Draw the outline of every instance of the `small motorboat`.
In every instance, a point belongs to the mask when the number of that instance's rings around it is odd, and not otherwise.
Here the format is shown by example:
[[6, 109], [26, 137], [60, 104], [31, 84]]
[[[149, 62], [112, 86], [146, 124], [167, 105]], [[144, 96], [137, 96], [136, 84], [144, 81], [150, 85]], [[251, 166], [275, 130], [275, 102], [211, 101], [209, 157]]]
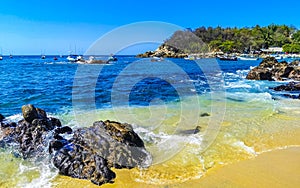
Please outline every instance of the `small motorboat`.
[[41, 55], [41, 59], [45, 59], [47, 57], [45, 55]]
[[73, 55], [69, 55], [67, 58], [68, 61], [71, 62], [84, 62], [84, 60], [83, 56], [79, 55], [77, 55], [71, 54]]
[[3, 60], [3, 58], [0, 54], [0, 60]]
[[226, 56], [217, 56], [218, 59], [224, 61], [236, 61], [239, 59], [235, 56], [230, 56], [224, 55]]
[[248, 61], [256, 61], [260, 59], [251, 55], [241, 54], [243, 55], [236, 57], [239, 59], [237, 60]]
[[116, 57], [112, 56], [111, 56], [107, 59], [107, 62], [119, 61], [118, 60]]
[[151, 58], [151, 62], [159, 62], [165, 60], [161, 57], [157, 57], [155, 56]]
[[188, 56], [188, 57], [183, 58], [186, 60], [195, 60], [197, 58], [195, 56], [189, 55]]
[[276, 60], [280, 60], [283, 59], [283, 56], [279, 54], [271, 54], [270, 57], [274, 57]]
[[55, 61], [59, 59], [56, 57], [53, 58], [54, 62]]
[[66, 59], [70, 62], [76, 62], [78, 57], [77, 55], [69, 55]]

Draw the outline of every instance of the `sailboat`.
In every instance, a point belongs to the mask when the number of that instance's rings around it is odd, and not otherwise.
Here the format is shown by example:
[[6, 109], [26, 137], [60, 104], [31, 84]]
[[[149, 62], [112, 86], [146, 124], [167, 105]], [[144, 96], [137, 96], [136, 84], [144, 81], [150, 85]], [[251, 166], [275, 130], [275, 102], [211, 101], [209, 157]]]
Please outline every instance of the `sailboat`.
[[45, 59], [46, 57], [44, 54], [46, 53], [41, 53], [41, 59]]
[[66, 58], [69, 62], [76, 62], [77, 61], [77, 57], [79, 56], [71, 54]]
[[12, 60], [13, 56], [11, 52], [10, 52], [9, 58], [11, 58]]
[[3, 60], [2, 53], [2, 47], [1, 49], [0, 60]]
[[70, 53], [70, 54], [67, 58], [68, 61], [70, 62], [74, 62], [83, 61], [83, 59], [84, 61], [83, 56], [79, 55], [76, 54], [76, 44], [75, 46], [75, 52], [73, 55], [71, 50]]

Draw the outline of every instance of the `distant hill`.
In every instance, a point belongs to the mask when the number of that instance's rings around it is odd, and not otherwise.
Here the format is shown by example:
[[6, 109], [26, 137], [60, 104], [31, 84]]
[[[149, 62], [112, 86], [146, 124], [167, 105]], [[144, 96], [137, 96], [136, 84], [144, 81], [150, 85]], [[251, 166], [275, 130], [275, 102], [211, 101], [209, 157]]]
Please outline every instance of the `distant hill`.
[[[261, 26], [239, 28], [235, 27], [232, 28], [228, 27], [224, 28], [220, 27], [201, 27], [194, 29], [196, 30], [188, 29], [181, 31], [177, 31], [158, 48], [159, 52], [161, 52], [161, 49], [166, 49], [166, 46], [170, 46], [177, 51], [180, 51], [181, 56], [185, 54], [202, 53], [218, 51], [222, 51], [228, 53], [238, 52], [239, 53], [247, 53], [265, 48], [274, 47], [283, 47], [283, 51], [287, 52], [300, 53], [300, 30], [293, 26], [271, 24], [262, 28]], [[151, 53], [147, 52], [153, 56], [158, 54], [163, 56], [162, 53], [158, 53], [154, 52]], [[169, 52], [171, 55], [173, 52]]]

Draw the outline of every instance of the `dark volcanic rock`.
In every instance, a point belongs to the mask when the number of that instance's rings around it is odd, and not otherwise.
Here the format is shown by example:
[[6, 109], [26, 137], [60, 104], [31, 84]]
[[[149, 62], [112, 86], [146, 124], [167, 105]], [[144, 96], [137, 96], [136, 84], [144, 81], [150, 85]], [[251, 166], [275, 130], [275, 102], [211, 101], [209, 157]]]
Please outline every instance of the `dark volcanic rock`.
[[93, 127], [97, 127], [104, 128], [109, 135], [115, 140], [119, 142], [123, 143], [130, 146], [139, 147], [144, 147], [144, 143], [143, 142], [138, 135], [134, 132], [132, 127], [131, 125], [126, 123], [122, 124], [118, 122], [106, 120], [107, 121], [99, 121], [94, 123], [93, 126]]
[[1, 113], [0, 116], [0, 122], [2, 122], [5, 118]]
[[38, 113], [36, 109], [33, 105], [29, 104], [30, 105], [26, 105], [22, 106], [22, 113], [25, 120], [30, 123], [35, 119], [38, 119], [39, 118]]
[[264, 80], [273, 81], [272, 74], [269, 72], [265, 70], [256, 70], [256, 68], [252, 69], [249, 73], [246, 78], [250, 80]]
[[144, 147], [144, 143], [136, 133], [132, 129], [131, 125], [127, 124], [123, 124], [107, 120], [106, 122], [101, 121], [95, 122], [92, 127], [86, 128], [82, 128], [75, 131], [72, 139], [72, 143], [80, 145], [91, 149], [104, 158], [108, 161], [109, 166], [117, 168], [149, 167], [150, 156]]
[[33, 120], [36, 119], [46, 119], [47, 117], [46, 112], [44, 110], [37, 108], [36, 108], [31, 104], [26, 105], [22, 106], [22, 113], [24, 118], [27, 122], [32, 123]]
[[[0, 130], [2, 133], [0, 136], [0, 146], [5, 147], [10, 144], [18, 149], [18, 155], [24, 158], [31, 158], [39, 160], [45, 158], [50, 154], [54, 166], [59, 169], [60, 174], [82, 179], [87, 179], [95, 184], [100, 185], [106, 183], [112, 183], [116, 176], [114, 172], [110, 169], [111, 167], [120, 168], [149, 167], [151, 160], [151, 156], [146, 150], [143, 142], [139, 136], [135, 133], [131, 125], [124, 123], [120, 123], [112, 121], [101, 121], [95, 122], [90, 128], [81, 128], [74, 131], [68, 126], [62, 126], [61, 122], [55, 118], [48, 118], [46, 113], [43, 109], [36, 108], [32, 105], [27, 105], [22, 107], [22, 111], [24, 119], [17, 123], [9, 123], [1, 122]], [[66, 139], [64, 134], [73, 134], [71, 139]]]
[[112, 182], [115, 177], [115, 173], [110, 170], [109, 167], [121, 168], [148, 167], [151, 157], [144, 147], [144, 143], [140, 138], [133, 130], [131, 125], [124, 123], [124, 124], [106, 120], [108, 121], [99, 121], [94, 123], [92, 127], [86, 128], [81, 128], [75, 131], [72, 139], [69, 140], [67, 144], [62, 143], [57, 141], [52, 144], [52, 147], [57, 150], [53, 160], [54, 165], [58, 168], [61, 174], [82, 179], [88, 179], [98, 185]]
[[59, 134], [63, 134], [66, 133], [71, 134], [72, 133], [72, 129], [70, 127], [66, 126], [63, 127], [55, 129], [55, 133]]
[[263, 60], [258, 67], [256, 67], [249, 72], [246, 78], [250, 80], [267, 80], [271, 81], [278, 80], [292, 79], [296, 80], [300, 80], [300, 68], [298, 67], [299, 63], [298, 61], [295, 61], [289, 64], [286, 62], [279, 62], [273, 57], [268, 57]]
[[45, 111], [41, 109], [36, 108], [32, 105], [26, 105], [22, 107], [23, 118], [25, 118], [17, 123], [13, 123], [6, 124], [5, 131], [4, 138], [7, 143], [16, 142], [18, 145], [20, 154], [23, 158], [36, 157], [45, 155], [45, 148], [47, 147], [49, 140], [47, 140], [47, 137], [51, 136], [51, 131], [56, 128], [62, 126], [59, 120], [55, 118], [48, 118]]
[[112, 183], [115, 177], [115, 173], [109, 169], [108, 165], [106, 160], [94, 152], [79, 145], [72, 144], [68, 144], [57, 152], [53, 160], [54, 165], [59, 169], [60, 174], [66, 175], [75, 178], [83, 179], [87, 179], [91, 180], [94, 184], [100, 185], [106, 183]]
[[288, 78], [295, 80], [300, 81], [300, 67], [293, 67], [293, 70], [289, 73]]
[[298, 95], [288, 94], [284, 94], [283, 96], [293, 99], [300, 99], [300, 94]]
[[23, 120], [19, 122], [16, 128], [14, 128], [13, 135], [14, 139], [19, 143], [20, 147], [20, 153], [22, 154], [23, 158], [34, 157], [38, 156], [39, 155], [44, 155], [45, 148], [46, 148], [49, 141], [47, 138], [49, 136], [49, 132], [53, 130], [58, 126], [54, 125], [51, 120], [47, 119], [34, 119], [31, 125], [29, 122]]
[[272, 88], [273, 90], [278, 91], [300, 91], [300, 83], [292, 82], [289, 83], [285, 85], [280, 85], [276, 87]]
[[210, 114], [206, 112], [201, 114], [200, 113], [200, 117], [203, 117], [210, 116]]
[[290, 62], [290, 66], [299, 66], [300, 62], [299, 60], [296, 60], [291, 63]]
[[196, 134], [200, 132], [202, 128], [200, 128], [202, 127], [198, 125], [198, 127], [197, 125], [194, 131], [194, 134]]
[[294, 99], [300, 99], [300, 83], [298, 82], [289, 82], [288, 84], [282, 85], [276, 86], [278, 87], [270, 88], [276, 91], [286, 91], [291, 93], [287, 93], [283, 94], [283, 96]]

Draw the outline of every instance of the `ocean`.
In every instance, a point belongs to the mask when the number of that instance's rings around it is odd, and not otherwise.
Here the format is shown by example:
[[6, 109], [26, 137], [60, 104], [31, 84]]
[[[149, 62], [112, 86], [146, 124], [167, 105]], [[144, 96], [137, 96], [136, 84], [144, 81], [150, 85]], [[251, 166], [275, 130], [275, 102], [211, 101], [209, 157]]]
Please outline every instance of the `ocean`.
[[[121, 187], [127, 187], [137, 182], [158, 187], [163, 187], [175, 185], [179, 188], [182, 183], [203, 178], [208, 171], [242, 160], [254, 158], [262, 153], [288, 147], [299, 145], [298, 138], [300, 134], [300, 101], [291, 99], [285, 98], [282, 92], [275, 92], [270, 88], [287, 82], [255, 81], [245, 79], [250, 69], [258, 65], [262, 61], [219, 61], [215, 59], [201, 59], [193, 61], [181, 59], [166, 59], [159, 61], [136, 58], [132, 56], [117, 56], [118, 61], [105, 65], [87, 65], [70, 63], [66, 61], [66, 57], [59, 57], [56, 62], [51, 55], [42, 60], [39, 56], [15, 56], [11, 59], [6, 56], [0, 63], [0, 81], [1, 85], [0, 100], [0, 113], [4, 115], [8, 121], [17, 121], [21, 119], [21, 105], [32, 104], [47, 111], [48, 115], [59, 118], [63, 124], [74, 128], [91, 126], [94, 121], [107, 119], [130, 123], [143, 140], [147, 149], [152, 155], [152, 165], [146, 169], [117, 170], [117, 178], [115, 184], [104, 186]], [[86, 180], [77, 180], [61, 176], [51, 163], [50, 159], [37, 160], [24, 160], [15, 155], [14, 148], [0, 148], [0, 187], [71, 187], [78, 184], [84, 187], [94, 187], [92, 183]], [[198, 125], [201, 131], [194, 135], [194, 131]]]

